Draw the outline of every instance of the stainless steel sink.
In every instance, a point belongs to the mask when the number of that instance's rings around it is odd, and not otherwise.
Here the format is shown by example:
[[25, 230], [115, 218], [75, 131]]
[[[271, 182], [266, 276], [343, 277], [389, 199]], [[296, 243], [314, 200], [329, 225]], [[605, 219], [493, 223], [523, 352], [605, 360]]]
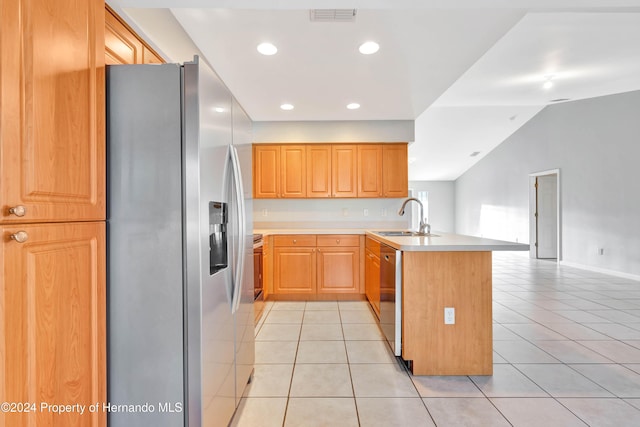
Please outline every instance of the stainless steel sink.
[[413, 231], [376, 231], [376, 233], [381, 235], [384, 236], [407, 236], [428, 237], [439, 237], [439, 235], [428, 233], [421, 233]]

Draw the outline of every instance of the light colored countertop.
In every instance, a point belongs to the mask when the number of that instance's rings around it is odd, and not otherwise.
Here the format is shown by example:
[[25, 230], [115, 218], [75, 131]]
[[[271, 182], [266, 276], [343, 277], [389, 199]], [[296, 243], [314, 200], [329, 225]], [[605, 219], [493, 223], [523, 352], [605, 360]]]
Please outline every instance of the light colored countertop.
[[399, 250], [406, 251], [437, 251], [441, 252], [458, 251], [528, 251], [530, 245], [464, 235], [435, 232], [433, 232], [434, 236], [383, 236], [373, 231], [367, 231], [366, 235], [371, 237], [380, 242]]
[[367, 229], [343, 228], [289, 228], [285, 229], [254, 229], [253, 233], [259, 234], [263, 234], [263, 236], [274, 235], [310, 234], [351, 234], [364, 235]]
[[[385, 244], [402, 251], [439, 251], [443, 252], [452, 251], [529, 251], [529, 244], [524, 244], [490, 239], [464, 235], [445, 233], [434, 231], [433, 234], [438, 236], [383, 236], [368, 229], [346, 228], [284, 228], [282, 229], [255, 229], [254, 233], [266, 235], [319, 234], [352, 234], [361, 235], [365, 234]], [[394, 230], [392, 227], [384, 230]]]

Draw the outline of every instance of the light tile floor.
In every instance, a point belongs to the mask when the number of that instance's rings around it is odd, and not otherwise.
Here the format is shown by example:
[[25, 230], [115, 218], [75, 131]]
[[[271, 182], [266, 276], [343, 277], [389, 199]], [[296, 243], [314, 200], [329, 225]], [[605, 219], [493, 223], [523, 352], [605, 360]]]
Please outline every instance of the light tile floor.
[[517, 253], [494, 253], [493, 286], [494, 348], [494, 376], [446, 377], [412, 376], [393, 357], [376, 324], [375, 318], [366, 302], [269, 302], [256, 329], [256, 363], [253, 381], [247, 389], [231, 425], [240, 427], [297, 426], [444, 426], [640, 426], [640, 282], [557, 265], [553, 262], [531, 260]]

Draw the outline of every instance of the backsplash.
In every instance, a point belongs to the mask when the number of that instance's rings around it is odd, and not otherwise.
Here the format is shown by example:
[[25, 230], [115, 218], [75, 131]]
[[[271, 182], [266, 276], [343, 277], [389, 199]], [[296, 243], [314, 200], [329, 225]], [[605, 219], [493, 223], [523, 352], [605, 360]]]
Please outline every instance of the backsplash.
[[398, 216], [398, 211], [404, 199], [333, 199], [253, 199], [253, 206], [254, 228], [376, 228], [380, 227], [397, 228], [407, 228], [410, 218]]

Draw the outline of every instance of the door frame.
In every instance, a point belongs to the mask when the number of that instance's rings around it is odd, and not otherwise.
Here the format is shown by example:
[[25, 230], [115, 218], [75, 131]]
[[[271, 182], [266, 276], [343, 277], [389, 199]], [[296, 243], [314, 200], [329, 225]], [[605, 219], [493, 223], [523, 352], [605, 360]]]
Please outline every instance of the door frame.
[[557, 243], [557, 262], [562, 261], [562, 225], [561, 182], [561, 173], [560, 169], [550, 169], [529, 174], [529, 210], [530, 250], [530, 258], [537, 259], [537, 223], [536, 219], [537, 203], [537, 192], [535, 187], [536, 177], [557, 174], [557, 186], [556, 190], [557, 204]]

